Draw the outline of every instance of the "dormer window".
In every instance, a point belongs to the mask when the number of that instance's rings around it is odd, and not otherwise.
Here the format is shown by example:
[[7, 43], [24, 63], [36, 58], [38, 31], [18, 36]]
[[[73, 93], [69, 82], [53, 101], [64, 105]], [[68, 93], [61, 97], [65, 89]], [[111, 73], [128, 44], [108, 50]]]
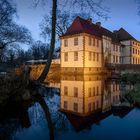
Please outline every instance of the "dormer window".
[[74, 46], [78, 46], [78, 38], [74, 38]]

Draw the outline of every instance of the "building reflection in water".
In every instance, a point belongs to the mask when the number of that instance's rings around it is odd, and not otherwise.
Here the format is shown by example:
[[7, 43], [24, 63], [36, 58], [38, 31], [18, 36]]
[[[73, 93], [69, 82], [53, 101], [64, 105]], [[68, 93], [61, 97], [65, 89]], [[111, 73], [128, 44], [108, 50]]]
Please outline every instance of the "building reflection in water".
[[90, 126], [94, 123], [99, 123], [99, 122], [112, 114], [116, 115], [120, 117], [124, 117], [130, 110], [128, 109], [118, 110], [117, 111], [115, 107], [120, 105], [121, 103], [121, 93], [120, 86], [119, 82], [118, 82], [111, 80], [107, 80], [107, 78], [102, 76], [63, 76], [61, 77], [60, 98], [60, 111], [64, 112], [65, 113], [72, 124], [77, 130], [80, 130]]
[[60, 102], [60, 109], [61, 111], [71, 113], [76, 114], [80, 116], [87, 116], [95, 112], [101, 111], [104, 112], [110, 110], [112, 105], [115, 104], [119, 104], [120, 100], [120, 84], [114, 81], [107, 81], [105, 77], [97, 76], [78, 76], [74, 77], [70, 76], [62, 76], [61, 81], [61, 90], [60, 97], [61, 95]]

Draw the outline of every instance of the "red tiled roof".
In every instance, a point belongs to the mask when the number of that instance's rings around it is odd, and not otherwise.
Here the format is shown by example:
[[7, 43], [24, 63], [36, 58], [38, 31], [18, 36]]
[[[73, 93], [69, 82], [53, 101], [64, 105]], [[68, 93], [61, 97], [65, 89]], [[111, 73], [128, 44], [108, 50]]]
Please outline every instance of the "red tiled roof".
[[98, 25], [92, 23], [91, 21], [87, 20], [84, 19], [78, 16], [79, 17], [76, 17], [72, 24], [67, 30], [66, 32], [62, 37], [64, 36], [77, 34], [82, 33], [86, 33], [100, 37], [102, 37], [102, 35], [108, 36], [108, 37], [112, 38], [113, 41], [118, 42], [116, 35], [112, 32]]

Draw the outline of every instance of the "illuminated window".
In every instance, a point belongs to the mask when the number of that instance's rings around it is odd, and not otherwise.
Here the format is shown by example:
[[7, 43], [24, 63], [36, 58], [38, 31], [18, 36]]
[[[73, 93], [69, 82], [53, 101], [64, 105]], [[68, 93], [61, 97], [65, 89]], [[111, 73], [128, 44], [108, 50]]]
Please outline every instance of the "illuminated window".
[[76, 87], [74, 87], [74, 97], [78, 97], [78, 88]]
[[74, 52], [74, 61], [78, 61], [78, 52]]
[[68, 52], [64, 53], [64, 60], [67, 61], [68, 61], [68, 53], [66, 53]]
[[68, 93], [68, 87], [66, 86], [64, 86], [64, 95], [66, 95], [67, 97]]
[[68, 40], [64, 40], [64, 47], [67, 47], [68, 45]]
[[78, 38], [74, 38], [74, 46], [77, 46], [78, 44]]
[[74, 103], [73, 109], [75, 110], [73, 111], [78, 111], [78, 103]]

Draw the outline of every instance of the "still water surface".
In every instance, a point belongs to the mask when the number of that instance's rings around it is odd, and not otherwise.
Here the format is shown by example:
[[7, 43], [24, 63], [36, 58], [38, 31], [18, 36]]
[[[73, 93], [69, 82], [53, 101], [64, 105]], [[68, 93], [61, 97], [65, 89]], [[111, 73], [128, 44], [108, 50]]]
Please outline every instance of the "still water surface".
[[[71, 77], [67, 76], [62, 76], [60, 82], [52, 82], [44, 88], [40, 90], [46, 103], [49, 108], [50, 113], [53, 124], [54, 132], [54, 136], [55, 140], [94, 140], [116, 140], [120, 139], [135, 140], [140, 140], [140, 110], [137, 108], [117, 107], [123, 103], [122, 96], [124, 89], [129, 90], [133, 87], [129, 86], [120, 86], [120, 83], [113, 80], [108, 80], [105, 78], [98, 76], [84, 76], [80, 77], [76, 76]], [[0, 138], [3, 140], [46, 140], [50, 138], [49, 130], [48, 125], [44, 110], [38, 102], [34, 101], [29, 101], [31, 102], [19, 103], [11, 106], [0, 114]]]

